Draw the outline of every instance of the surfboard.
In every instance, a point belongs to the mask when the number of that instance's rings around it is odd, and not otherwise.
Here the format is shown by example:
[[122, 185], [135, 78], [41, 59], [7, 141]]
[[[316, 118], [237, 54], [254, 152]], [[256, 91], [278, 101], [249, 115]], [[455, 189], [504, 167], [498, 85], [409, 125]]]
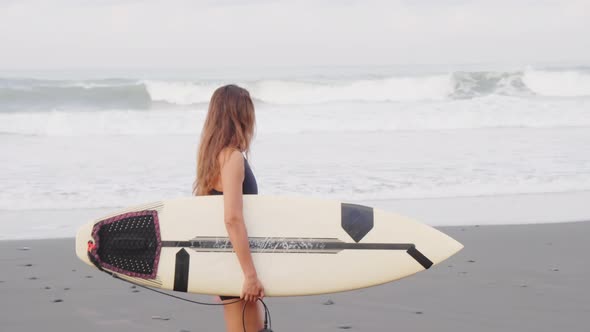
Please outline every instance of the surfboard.
[[[321, 294], [345, 291], [383, 284], [426, 270], [459, 251], [463, 246], [452, 238], [433, 228], [406, 217], [366, 206], [319, 199], [280, 196], [243, 195], [244, 216], [249, 238], [250, 247], [258, 275], [265, 288], [266, 296], [291, 296]], [[172, 199], [129, 208], [88, 223], [80, 228], [76, 237], [76, 254], [83, 262], [129, 281], [152, 287], [191, 293], [240, 296], [243, 275], [225, 228], [222, 196], [202, 196]]]

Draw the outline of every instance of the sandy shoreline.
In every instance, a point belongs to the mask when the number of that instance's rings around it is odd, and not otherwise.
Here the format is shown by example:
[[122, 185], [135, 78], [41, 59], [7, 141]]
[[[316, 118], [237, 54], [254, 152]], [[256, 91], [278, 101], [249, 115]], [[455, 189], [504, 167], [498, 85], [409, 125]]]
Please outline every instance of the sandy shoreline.
[[[361, 204], [407, 216], [431, 226], [496, 225], [553, 223], [558, 222], [575, 222], [588, 220], [590, 213], [590, 191], [573, 192], [460, 197], [407, 199], [392, 199], [353, 201], [346, 202]], [[104, 207], [102, 208], [65, 209], [0, 210], [0, 221], [2, 225], [0, 231], [0, 240], [25, 239], [39, 239], [73, 237], [80, 226], [128, 207]], [[147, 200], [133, 205], [146, 204]], [[19, 222], [7, 222], [17, 220]], [[315, 197], [321, 199], [326, 197]]]
[[[319, 296], [269, 299], [275, 331], [463, 331], [586, 331], [590, 323], [590, 288], [587, 284], [590, 270], [586, 255], [590, 250], [590, 222], [501, 226], [464, 226], [439, 228], [464, 244], [465, 250], [430, 270], [394, 283], [357, 291]], [[193, 305], [137, 288], [83, 265], [75, 256], [72, 239], [49, 239], [45, 240], [5, 240], [0, 242], [0, 331], [163, 331], [223, 331], [221, 308]], [[187, 296], [194, 299], [212, 301], [210, 296]]]

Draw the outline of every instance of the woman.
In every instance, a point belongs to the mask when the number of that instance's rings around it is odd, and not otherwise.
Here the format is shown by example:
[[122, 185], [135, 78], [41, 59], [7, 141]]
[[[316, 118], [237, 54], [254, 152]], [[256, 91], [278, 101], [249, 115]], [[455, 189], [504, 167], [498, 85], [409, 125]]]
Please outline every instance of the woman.
[[264, 297], [263, 286], [258, 278], [251, 254], [243, 214], [242, 194], [257, 194], [257, 183], [244, 154], [247, 155], [254, 132], [255, 118], [254, 107], [248, 91], [235, 85], [229, 85], [218, 88], [212, 95], [206, 120], [203, 127], [197, 161], [197, 176], [193, 189], [194, 195], [223, 195], [225, 226], [243, 273], [244, 280], [241, 297], [245, 303], [234, 297], [220, 296], [221, 301], [228, 304], [223, 306], [227, 332], [243, 332], [242, 309], [245, 304], [245, 323], [247, 331], [260, 331], [263, 327], [261, 310], [257, 299]]

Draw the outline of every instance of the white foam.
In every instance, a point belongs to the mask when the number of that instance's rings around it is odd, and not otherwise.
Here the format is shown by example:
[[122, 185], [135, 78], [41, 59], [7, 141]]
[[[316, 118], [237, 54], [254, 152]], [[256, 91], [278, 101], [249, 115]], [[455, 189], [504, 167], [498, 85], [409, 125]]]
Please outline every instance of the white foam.
[[523, 80], [527, 87], [534, 92], [540, 95], [547, 96], [567, 97], [586, 96], [590, 96], [590, 74], [578, 71], [547, 71], [528, 69], [524, 72]]
[[13, 134], [47, 136], [102, 136], [125, 135], [129, 136], [162, 135], [192, 135], [200, 130], [206, 114], [204, 110], [197, 110], [191, 111], [179, 110], [142, 111], [128, 110], [83, 112], [77, 111], [59, 111], [55, 110], [48, 112], [13, 113], [0, 113], [0, 132], [6, 134]]
[[[386, 131], [420, 131], [517, 127], [532, 128], [590, 127], [590, 118], [587, 111], [590, 107], [590, 99], [555, 99], [523, 98], [493, 95], [485, 97], [469, 99], [422, 102], [358, 103], [345, 102], [307, 105], [277, 105], [259, 104], [257, 110], [258, 134], [278, 133]], [[65, 111], [0, 113], [0, 133], [49, 136], [100, 136], [119, 135], [142, 136], [193, 135], [200, 132], [206, 113], [204, 104], [194, 110], [180, 109], [163, 109], [147, 111], [122, 110], [98, 111]]]
[[[552, 71], [533, 70], [529, 68], [522, 72], [460, 72], [441, 75], [409, 76], [398, 76], [383, 78], [329, 81], [325, 80], [264, 80], [236, 83], [249, 90], [253, 97], [265, 103], [284, 105], [301, 105], [321, 103], [353, 101], [364, 102], [412, 101], [423, 101], [444, 100], [451, 97], [468, 98], [490, 95], [527, 96], [533, 91], [536, 95], [559, 97], [590, 96], [590, 73], [572, 70]], [[207, 103], [215, 89], [225, 83], [216, 82], [143, 81], [152, 99], [180, 105]]]
[[360, 80], [349, 82], [337, 82], [327, 83], [284, 81], [263, 81], [247, 86], [254, 97], [265, 102], [277, 104], [308, 104], [341, 101], [357, 101], [374, 102], [397, 101], [432, 100], [445, 100], [452, 90], [450, 75], [441, 75], [439, 76], [413, 77], [396, 77], [373, 80]]
[[[370, 102], [389, 101], [432, 100], [441, 100], [446, 98], [452, 91], [451, 79], [449, 75], [440, 75], [436, 76], [412, 77], [395, 77], [383, 79], [323, 82], [313, 81], [263, 80], [259, 81], [237, 83], [250, 91], [252, 97], [263, 102], [277, 104], [309, 104], [342, 101], [366, 101]], [[207, 103], [215, 89], [221, 85], [220, 83], [208, 83], [153, 81], [145, 81], [144, 83], [153, 101], [163, 101], [174, 104], [185, 105]]]
[[208, 103], [213, 93], [218, 86], [218, 85], [202, 83], [185, 82], [149, 81], [144, 81], [145, 86], [153, 101], [161, 101], [179, 105], [187, 105], [203, 103]]
[[[590, 136], [586, 128], [540, 130], [500, 129], [430, 132], [349, 132], [260, 135], [255, 141], [251, 162], [258, 179], [261, 194], [308, 195], [349, 201], [432, 198], [466, 196], [486, 196], [528, 193], [561, 192], [590, 190], [590, 156], [581, 152], [587, 146]], [[194, 177], [198, 135], [189, 136], [97, 137], [38, 137], [4, 136], [0, 143], [5, 158], [0, 175], [0, 210], [95, 208], [131, 205], [189, 194]]]

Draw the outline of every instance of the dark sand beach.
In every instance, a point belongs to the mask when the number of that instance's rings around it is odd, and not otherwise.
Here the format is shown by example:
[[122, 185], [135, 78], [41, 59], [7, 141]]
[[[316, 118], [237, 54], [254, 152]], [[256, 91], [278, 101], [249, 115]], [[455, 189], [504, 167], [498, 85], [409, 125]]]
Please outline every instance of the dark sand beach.
[[[590, 222], [528, 225], [444, 227], [438, 228], [466, 245], [461, 252], [429, 270], [399, 281], [371, 288], [343, 293], [293, 298], [268, 298], [275, 331], [451, 331], [590, 331], [590, 267], [587, 256], [590, 251]], [[74, 252], [74, 239], [0, 240], [0, 331], [223, 331], [222, 308], [194, 305], [135, 287], [91, 268], [78, 260]], [[186, 295], [191, 299], [212, 302], [212, 296]]]

